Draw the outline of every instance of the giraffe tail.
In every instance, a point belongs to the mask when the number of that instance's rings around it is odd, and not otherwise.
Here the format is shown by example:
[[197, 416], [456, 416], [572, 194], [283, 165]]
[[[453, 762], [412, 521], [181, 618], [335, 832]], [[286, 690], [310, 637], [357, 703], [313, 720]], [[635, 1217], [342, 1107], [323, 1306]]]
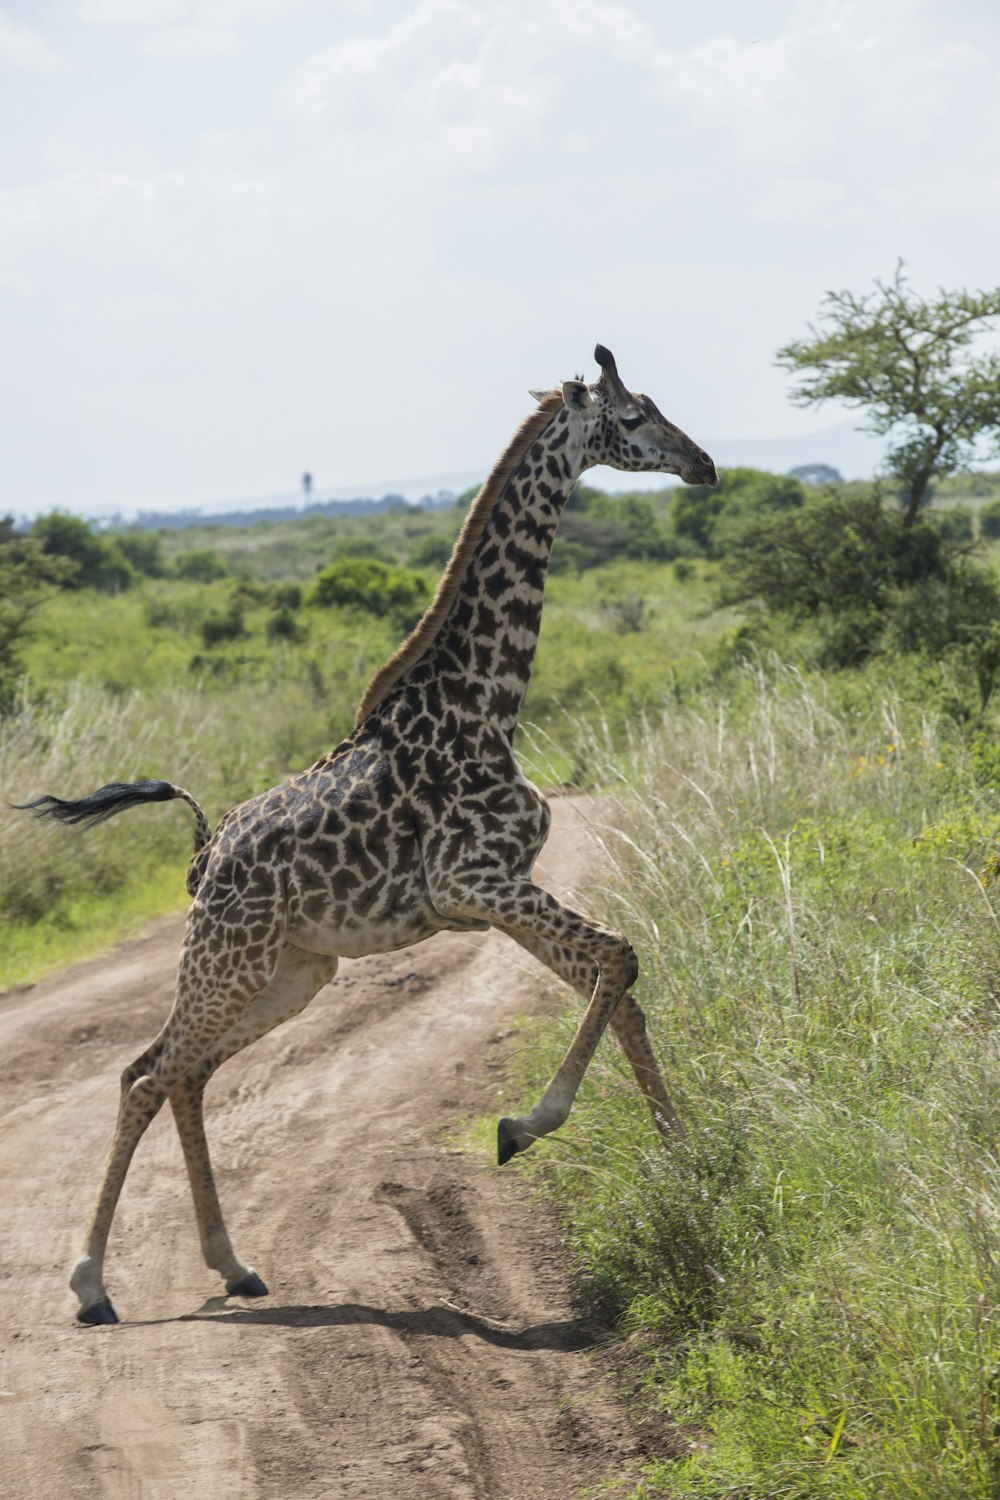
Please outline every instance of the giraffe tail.
[[37, 817], [53, 819], [64, 824], [92, 826], [132, 807], [147, 803], [182, 799], [195, 813], [194, 851], [196, 855], [212, 838], [210, 825], [200, 804], [184, 789], [162, 780], [147, 780], [135, 783], [111, 783], [78, 800], [64, 800], [47, 794], [25, 804], [13, 804], [17, 809], [33, 812]]

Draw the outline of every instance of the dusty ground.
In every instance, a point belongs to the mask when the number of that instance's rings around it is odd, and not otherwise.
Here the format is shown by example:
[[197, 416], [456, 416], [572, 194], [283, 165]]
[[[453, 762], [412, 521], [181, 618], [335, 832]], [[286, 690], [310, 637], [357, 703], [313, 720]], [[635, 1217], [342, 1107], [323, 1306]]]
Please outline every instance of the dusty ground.
[[[30, 989], [0, 997], [0, 1283], [4, 1349], [0, 1375], [0, 1494], [12, 1500], [107, 1496], [143, 1500], [310, 1500], [331, 1497], [556, 1500], [631, 1469], [643, 1444], [589, 1352], [605, 1333], [572, 1313], [557, 1229], [511, 1170], [501, 1174], [484, 1158], [447, 1149], [442, 1132], [469, 1114], [499, 1113], [512, 1018], [540, 1003], [543, 971], [497, 934], [446, 935], [396, 955], [348, 963], [305, 1013], [227, 1065], [209, 1087], [208, 1129], [234, 1243], [270, 1284], [271, 1296], [256, 1302], [227, 1298], [200, 1258], [181, 1155], [168, 1110], [157, 1118], [136, 1154], [111, 1238], [107, 1282], [123, 1323], [110, 1329], [78, 1326], [66, 1280], [91, 1210], [116, 1110], [119, 1071], [153, 1037], [169, 1005], [181, 923], [168, 918], [141, 939]], [[585, 809], [561, 800], [539, 878], [558, 894], [580, 879], [586, 865]]]

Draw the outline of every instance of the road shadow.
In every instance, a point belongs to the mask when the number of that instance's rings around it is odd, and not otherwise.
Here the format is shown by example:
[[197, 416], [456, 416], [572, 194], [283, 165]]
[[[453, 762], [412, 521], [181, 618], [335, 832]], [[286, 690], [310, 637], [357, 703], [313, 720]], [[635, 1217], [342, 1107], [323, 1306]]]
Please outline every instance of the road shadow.
[[391, 1330], [403, 1337], [459, 1338], [471, 1335], [497, 1348], [522, 1351], [543, 1350], [579, 1352], [605, 1345], [617, 1336], [605, 1324], [591, 1316], [512, 1327], [484, 1315], [441, 1304], [418, 1309], [389, 1310], [359, 1303], [246, 1307], [221, 1296], [209, 1299], [196, 1311], [175, 1318], [126, 1322], [125, 1328], [180, 1322], [197, 1322], [231, 1329], [235, 1326], [292, 1329], [329, 1328], [367, 1325]]

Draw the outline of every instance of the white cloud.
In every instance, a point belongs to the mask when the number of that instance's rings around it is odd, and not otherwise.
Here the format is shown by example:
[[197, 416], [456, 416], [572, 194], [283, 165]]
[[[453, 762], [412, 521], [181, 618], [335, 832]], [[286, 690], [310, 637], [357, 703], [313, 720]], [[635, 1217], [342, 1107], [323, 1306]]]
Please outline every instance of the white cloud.
[[127, 26], [136, 28], [229, 27], [239, 23], [264, 20], [280, 12], [280, 0], [79, 0], [80, 19], [93, 24]]
[[466, 160], [481, 168], [505, 146], [520, 143], [539, 121], [546, 109], [538, 75], [539, 54], [547, 50], [539, 43], [540, 23], [525, 23], [522, 4], [490, 8], [454, 0], [423, 0], [386, 33], [354, 38], [316, 54], [300, 66], [277, 93], [277, 116], [313, 132], [365, 135], [364, 147], [393, 160], [419, 156], [424, 162]]
[[[490, 8], [470, 0], [420, 0], [391, 26], [326, 47], [303, 62], [276, 92], [276, 117], [316, 140], [337, 141], [364, 166], [487, 173], [528, 148], [548, 156], [620, 139], [620, 170], [633, 171], [633, 160], [661, 147], [660, 172], [667, 180], [691, 157], [727, 156], [743, 162], [763, 183], [758, 213], [763, 221], [782, 217], [781, 191], [820, 224], [849, 219], [869, 189], [906, 175], [905, 153], [934, 153], [960, 113], [982, 114], [1000, 91], [996, 66], [971, 44], [942, 32], [938, 12], [924, 0], [816, 0], [792, 6], [778, 32], [747, 44], [729, 33], [710, 36], [685, 50], [670, 50], [668, 28], [610, 0], [515, 0]], [[628, 113], [644, 118], [645, 139], [630, 143], [614, 118], [625, 97]], [[610, 167], [606, 152], [594, 173]]]
[[[237, 51], [248, 28], [291, 16], [296, 11], [301, 10], [308, 0], [78, 0], [78, 13], [83, 21], [97, 26], [128, 28], [137, 34], [136, 48], [143, 53], [175, 61], [182, 61], [226, 55]], [[349, 0], [341, 0], [341, 8], [351, 12], [357, 7]]]
[[990, 66], [981, 52], [966, 42], [943, 39], [937, 13], [920, 0], [825, 0], [819, 4], [797, 4], [785, 31], [747, 46], [727, 34], [713, 37], [683, 54], [658, 53], [654, 65], [661, 75], [664, 99], [675, 102], [705, 129], [725, 131], [740, 156], [780, 167], [835, 156], [843, 160], [846, 148], [865, 148], [876, 160], [882, 152], [932, 143], [941, 125], [989, 84]]
[[62, 66], [61, 60], [50, 48], [47, 42], [38, 32], [11, 19], [4, 11], [0, 10], [0, 68], [5, 67], [31, 72], [46, 72]]

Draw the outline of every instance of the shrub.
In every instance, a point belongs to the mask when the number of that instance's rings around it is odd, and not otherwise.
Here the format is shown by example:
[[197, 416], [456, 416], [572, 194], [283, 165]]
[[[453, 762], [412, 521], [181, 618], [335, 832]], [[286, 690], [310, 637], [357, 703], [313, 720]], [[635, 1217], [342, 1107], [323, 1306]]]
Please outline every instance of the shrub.
[[83, 519], [65, 512], [55, 511], [48, 515], [37, 518], [31, 528], [31, 536], [40, 543], [42, 552], [48, 556], [68, 559], [75, 564], [75, 571], [65, 573], [61, 580], [63, 587], [72, 588], [88, 587], [111, 593], [127, 588], [136, 580], [134, 570], [115, 540], [102, 537]]
[[416, 568], [443, 568], [448, 562], [454, 545], [453, 540], [443, 535], [429, 534], [417, 540], [410, 551], [409, 564]]
[[19, 537], [15, 532], [13, 518], [0, 519], [0, 712], [4, 712], [14, 699], [17, 683], [23, 669], [22, 652], [27, 642], [34, 616], [53, 584], [66, 583], [76, 570], [76, 564], [68, 558], [45, 556], [37, 539]]
[[920, 579], [948, 576], [949, 562], [941, 533], [921, 519], [907, 529], [898, 515], [886, 511], [873, 493], [860, 496], [823, 496], [788, 514], [772, 516], [734, 537], [723, 591], [728, 603], [760, 598], [769, 610], [787, 612], [799, 618], [825, 611], [838, 615], [859, 610], [885, 611], [892, 589], [909, 586]]
[[957, 506], [947, 510], [929, 512], [927, 519], [948, 541], [961, 543], [974, 541], [973, 512], [966, 506]]
[[983, 506], [979, 512], [979, 524], [981, 535], [990, 539], [1000, 538], [1000, 499], [996, 499]]
[[199, 627], [203, 643], [208, 648], [226, 641], [243, 638], [247, 635], [241, 605], [237, 599], [233, 599], [225, 612], [215, 611], [205, 616]]
[[279, 639], [295, 642], [303, 639], [304, 633], [299, 624], [294, 611], [287, 605], [282, 604], [269, 618], [266, 625], [266, 634], [268, 639], [273, 641]]
[[[610, 495], [585, 485], [577, 485], [566, 505], [560, 528], [560, 540], [556, 555], [557, 571], [567, 571], [568, 559], [580, 571], [623, 557], [635, 560], [666, 561], [677, 555], [676, 539], [661, 524], [649, 499], [643, 494]], [[567, 551], [567, 557], [561, 560], [557, 553]]]
[[150, 577], [159, 578], [165, 576], [167, 570], [160, 535], [147, 531], [134, 531], [117, 534], [113, 540], [115, 545], [135, 571]]
[[272, 592], [272, 598], [275, 605], [278, 609], [285, 609], [293, 611], [299, 609], [302, 603], [302, 588], [296, 583], [287, 582], [278, 585]]
[[371, 536], [362, 534], [342, 536], [337, 541], [335, 550], [337, 558], [372, 558], [387, 563], [394, 562], [393, 555], [383, 543]]
[[226, 563], [217, 552], [207, 548], [186, 549], [178, 553], [173, 560], [172, 571], [175, 577], [202, 582], [212, 582], [227, 576], [229, 569]]
[[955, 643], [970, 642], [986, 623], [1000, 614], [1000, 579], [982, 569], [966, 565], [955, 569], [948, 578], [934, 577], [920, 580], [904, 593], [892, 611], [889, 632], [890, 642], [902, 651], [923, 651], [936, 655]]
[[318, 574], [307, 594], [307, 603], [316, 606], [353, 606], [376, 616], [387, 616], [415, 622], [424, 609], [428, 596], [428, 588], [422, 577], [406, 567], [389, 564], [370, 557], [346, 558], [336, 559]]
[[677, 543], [685, 543], [699, 553], [712, 557], [726, 554], [748, 527], [757, 525], [768, 516], [796, 510], [804, 504], [807, 494], [802, 482], [790, 475], [777, 475], [747, 467], [735, 467], [722, 471], [717, 489], [712, 490], [705, 486], [685, 486], [676, 492], [671, 509], [672, 532]]

